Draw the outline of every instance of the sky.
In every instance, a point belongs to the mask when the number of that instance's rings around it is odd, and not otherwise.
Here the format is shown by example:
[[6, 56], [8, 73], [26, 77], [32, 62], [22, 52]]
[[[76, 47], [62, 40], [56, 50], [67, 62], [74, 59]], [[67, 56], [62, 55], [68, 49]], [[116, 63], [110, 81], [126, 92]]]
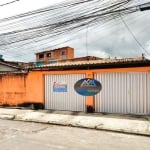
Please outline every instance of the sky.
[[[87, 27], [81, 31], [77, 33], [73, 33], [71, 36], [69, 35], [64, 36], [63, 38], [51, 43], [47, 43], [47, 49], [41, 49], [44, 50], [53, 49], [65, 46], [69, 46], [75, 48], [75, 57], [87, 56], [87, 55], [105, 58], [112, 57], [110, 58], [118, 57], [116, 58], [129, 57], [140, 57], [144, 53], [147, 58], [150, 58], [150, 37], [149, 39], [150, 31], [150, 10], [148, 11], [138, 12], [125, 16], [113, 20], [103, 25], [97, 25], [93, 27]], [[64, 0], [21, 0], [16, 2], [9, 5], [1, 6], [0, 7], [0, 19], [16, 15], [41, 8], [46, 7], [58, 3], [62, 2]], [[4, 50], [0, 49], [0, 54], [3, 54], [4, 59], [8, 60], [27, 61], [35, 61], [35, 54], [39, 49], [35, 45], [34, 49], [31, 54], [26, 54], [25, 49], [23, 51], [23, 55], [17, 55], [22, 51], [19, 49], [13, 50], [8, 48]], [[0, 5], [5, 3], [13, 0], [0, 0]]]

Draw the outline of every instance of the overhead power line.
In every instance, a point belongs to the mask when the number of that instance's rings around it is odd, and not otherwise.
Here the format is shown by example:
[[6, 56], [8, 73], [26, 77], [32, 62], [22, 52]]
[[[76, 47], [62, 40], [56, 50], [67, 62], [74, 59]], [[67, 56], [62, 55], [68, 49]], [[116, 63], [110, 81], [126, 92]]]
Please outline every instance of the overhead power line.
[[14, 0], [3, 4], [0, 4], [0, 7], [8, 5], [19, 1], [21, 0]]
[[133, 38], [140, 47], [144, 52], [145, 53], [150, 56], [150, 54], [144, 47], [141, 43], [137, 38], [133, 32], [131, 30], [126, 22], [123, 18], [124, 17], [120, 16], [121, 18], [121, 19], [129, 32], [132, 36]]
[[[0, 50], [7, 50], [7, 53], [11, 48], [11, 52], [16, 51], [14, 50], [21, 49], [22, 54], [26, 51], [30, 53], [36, 52], [33, 46], [35, 42], [37, 44], [43, 41], [53, 41], [53, 39], [61, 39], [65, 35], [74, 33], [79, 31], [83, 29], [88, 25], [93, 26], [98, 25], [96, 24], [102, 25], [107, 22], [109, 22], [115, 18], [119, 18], [120, 14], [123, 16], [133, 13], [142, 9], [146, 9], [148, 3], [142, 2], [137, 4], [137, 0], [112, 0], [112, 2], [101, 0], [67, 0], [62, 3], [51, 6], [37, 10], [14, 16], [2, 19], [0, 19]], [[43, 47], [38, 46], [42, 49]]]
[[[135, 7], [123, 8], [121, 9], [119, 8], [128, 3], [125, 1], [120, 0], [122, 1], [118, 1], [110, 5], [110, 4], [104, 7], [102, 7], [97, 10], [98, 9], [90, 11], [92, 12], [87, 12], [82, 15], [83, 14], [74, 17], [74, 16], [69, 17], [71, 18], [67, 18], [67, 17], [62, 20], [60, 20], [60, 14], [57, 18], [53, 17], [50, 19], [55, 19], [56, 21], [57, 22], [52, 22], [29, 28], [30, 27], [23, 29], [14, 31], [1, 34], [0, 33], [0, 37], [3, 37], [1, 41], [0, 39], [0, 46], [6, 45], [9, 44], [13, 44], [13, 43], [31, 39], [47, 35], [47, 34], [51, 34], [53, 36], [51, 37], [58, 36], [61, 34], [65, 34], [65, 32], [76, 29], [77, 28], [82, 28], [88, 24], [94, 24], [100, 21], [108, 21], [113, 19], [115, 17], [117, 18], [121, 12], [122, 15], [132, 13], [136, 11], [136, 9], [132, 9]], [[15, 36], [15, 38], [11, 37], [14, 36]], [[23, 34], [24, 36], [21, 35]], [[113, 18], [112, 17], [113, 14]]]

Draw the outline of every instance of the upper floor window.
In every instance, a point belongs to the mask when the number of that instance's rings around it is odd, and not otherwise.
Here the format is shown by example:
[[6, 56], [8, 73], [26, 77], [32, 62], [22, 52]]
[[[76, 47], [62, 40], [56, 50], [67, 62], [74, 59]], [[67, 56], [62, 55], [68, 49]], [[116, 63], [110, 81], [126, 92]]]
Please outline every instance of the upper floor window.
[[61, 53], [61, 55], [66, 55], [66, 50], [62, 50]]
[[54, 55], [52, 54], [54, 53], [50, 52], [45, 55], [48, 57], [52, 57]]
[[40, 54], [39, 55], [39, 59], [44, 58], [44, 54], [42, 53]]

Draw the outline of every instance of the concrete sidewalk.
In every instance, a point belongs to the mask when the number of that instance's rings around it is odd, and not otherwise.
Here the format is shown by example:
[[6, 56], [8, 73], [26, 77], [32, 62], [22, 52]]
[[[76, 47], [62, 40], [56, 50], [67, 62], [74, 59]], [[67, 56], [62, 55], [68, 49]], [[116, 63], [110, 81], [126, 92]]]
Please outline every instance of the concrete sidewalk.
[[37, 111], [33, 110], [17, 109], [4, 108], [0, 108], [0, 119], [5, 119], [23, 121], [37, 122], [42, 123], [46, 123], [58, 125], [63, 125], [70, 126], [87, 128], [101, 130], [105, 130], [121, 132], [128, 133], [144, 135], [150, 136], [150, 116], [137, 116], [121, 115], [109, 114], [105, 115], [100, 113], [91, 113], [91, 114], [79, 112], [58, 111], [38, 110]]

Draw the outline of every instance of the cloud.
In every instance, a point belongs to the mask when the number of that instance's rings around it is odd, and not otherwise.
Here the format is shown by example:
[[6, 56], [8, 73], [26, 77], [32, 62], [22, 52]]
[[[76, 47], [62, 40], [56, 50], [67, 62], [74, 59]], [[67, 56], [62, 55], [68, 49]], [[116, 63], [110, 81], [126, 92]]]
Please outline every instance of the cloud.
[[114, 57], [135, 57], [140, 56], [143, 54], [141, 53], [146, 53], [144, 49], [146, 49], [146, 43], [150, 42], [149, 36], [150, 30], [150, 21], [149, 12], [144, 12], [143, 14], [140, 12], [138, 12], [131, 15], [131, 14], [123, 18], [128, 26], [129, 29], [130, 27], [131, 32], [129, 31], [121, 19], [114, 20], [108, 24], [103, 28], [102, 29], [99, 25], [95, 31], [94, 30], [89, 32], [89, 38], [88, 40], [89, 50], [92, 51], [92, 49], [100, 49], [100, 51], [106, 52], [109, 56]]
[[[78, 57], [89, 55], [99, 57], [105, 58], [109, 57], [137, 57], [142, 55], [142, 53], [146, 53], [145, 48], [150, 54], [150, 41], [149, 37], [150, 29], [150, 19], [149, 10], [144, 12], [138, 12], [122, 17], [127, 25], [125, 25], [120, 17], [109, 22], [108, 23], [100, 22], [95, 26], [90, 27], [85, 27], [85, 29], [79, 32], [70, 32], [65, 34], [67, 35], [62, 36], [58, 39], [47, 39], [38, 43], [34, 42], [30, 43], [31, 47], [28, 49], [27, 45], [20, 47], [16, 44], [16, 49], [12, 48], [8, 45], [5, 49], [1, 49], [0, 54], [1, 52], [4, 54], [4, 58], [11, 60], [35, 61], [35, 53], [39, 51], [50, 50], [48, 49], [53, 49], [65, 46], [72, 46], [75, 50], [75, 56]], [[28, 11], [34, 8], [35, 9], [44, 7], [51, 4], [49, 0], [35, 0], [21, 0], [20, 5], [19, 2], [10, 6], [7, 6], [7, 9], [1, 8], [0, 12], [2, 15], [6, 10], [6, 15], [10, 15], [11, 10], [14, 14], [23, 11]], [[20, 28], [25, 24], [20, 24]], [[13, 10], [15, 5], [16, 10]], [[3, 29], [7, 28], [4, 25]], [[130, 28], [131, 32], [127, 29]], [[58, 0], [57, 2], [59, 2], [62, 0]], [[57, 1], [52, 1], [54, 3]], [[11, 56], [9, 55], [11, 52]], [[12, 27], [15, 28], [15, 26]], [[3, 9], [3, 13], [2, 12]]]
[[[105, 24], [100, 24], [88, 30], [88, 34], [86, 36], [86, 31], [87, 29], [79, 36], [81, 38], [78, 40], [73, 44], [72, 44], [75, 48], [78, 55], [78, 56], [83, 55], [81, 56], [86, 55], [86, 42], [85, 38], [87, 38], [87, 45], [88, 53], [91, 55], [101, 57], [109, 57], [107, 56], [114, 57], [138, 57], [142, 55], [142, 53], [147, 53], [143, 49], [143, 48], [147, 49], [146, 44], [150, 42], [149, 36], [150, 30], [150, 19], [149, 12], [145, 12], [141, 13], [142, 12], [136, 12], [138, 13], [131, 14], [125, 17], [123, 17], [126, 23], [132, 32], [131, 34], [130, 31], [129, 31], [121, 19], [122, 18], [115, 19], [112, 21]], [[134, 39], [133, 35], [135, 36], [136, 40]], [[139, 44], [140, 42], [141, 46]], [[139, 43], [136, 42], [138, 41]]]

